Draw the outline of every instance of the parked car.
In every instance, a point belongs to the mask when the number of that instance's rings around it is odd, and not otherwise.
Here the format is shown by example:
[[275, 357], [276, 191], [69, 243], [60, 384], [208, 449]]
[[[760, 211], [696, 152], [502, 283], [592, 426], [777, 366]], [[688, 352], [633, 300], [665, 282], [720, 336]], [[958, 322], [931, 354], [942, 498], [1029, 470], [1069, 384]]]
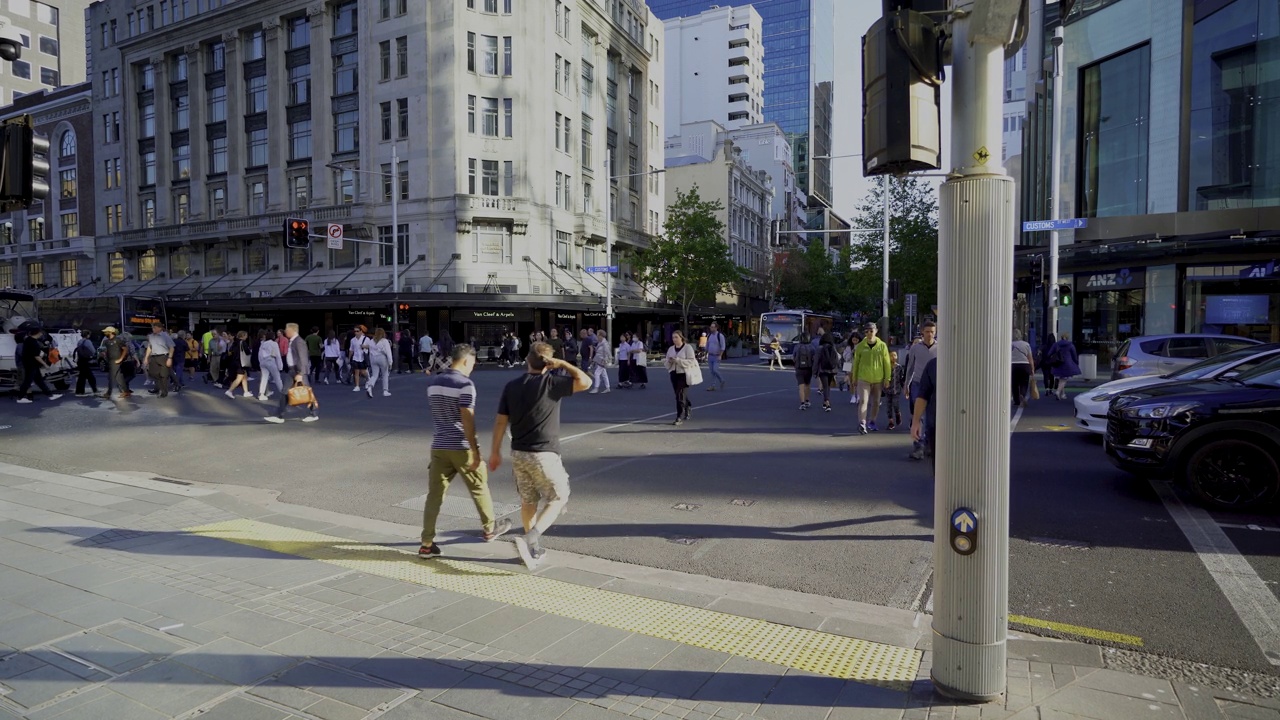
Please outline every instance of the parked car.
[[1258, 507], [1273, 501], [1280, 490], [1280, 362], [1274, 361], [1233, 378], [1158, 385], [1127, 392], [1115, 398], [1110, 406], [1105, 444], [1107, 454], [1115, 465], [1134, 474], [1173, 478], [1182, 483], [1203, 503], [1214, 508], [1235, 510]]
[[1166, 374], [1201, 360], [1244, 347], [1262, 343], [1254, 339], [1224, 335], [1194, 334], [1174, 334], [1134, 337], [1125, 341], [1116, 354], [1112, 370], [1111, 380], [1137, 376]]
[[1106, 432], [1107, 414], [1111, 400], [1120, 394], [1146, 387], [1170, 383], [1197, 380], [1211, 380], [1235, 376], [1276, 359], [1280, 359], [1280, 343], [1261, 345], [1251, 345], [1199, 361], [1168, 374], [1139, 376], [1110, 381], [1076, 396], [1074, 402], [1077, 426], [1093, 433], [1102, 434]]

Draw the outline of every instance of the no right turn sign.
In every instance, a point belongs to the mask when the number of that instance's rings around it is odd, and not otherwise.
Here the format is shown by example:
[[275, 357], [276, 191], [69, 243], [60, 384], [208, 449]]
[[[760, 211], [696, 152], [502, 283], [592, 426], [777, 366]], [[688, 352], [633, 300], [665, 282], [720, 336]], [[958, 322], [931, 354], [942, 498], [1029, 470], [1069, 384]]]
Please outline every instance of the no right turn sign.
[[343, 238], [343, 225], [336, 223], [332, 223], [327, 226], [327, 245], [328, 249], [338, 250], [342, 250], [344, 245]]

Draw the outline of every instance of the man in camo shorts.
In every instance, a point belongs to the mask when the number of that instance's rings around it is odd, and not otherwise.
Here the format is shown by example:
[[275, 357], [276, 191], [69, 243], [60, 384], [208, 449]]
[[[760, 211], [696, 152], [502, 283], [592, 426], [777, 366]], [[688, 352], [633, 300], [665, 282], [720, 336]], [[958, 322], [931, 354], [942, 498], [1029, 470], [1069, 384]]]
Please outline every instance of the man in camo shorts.
[[[569, 478], [562, 461], [559, 447], [560, 401], [574, 393], [587, 391], [592, 386], [592, 378], [572, 363], [556, 358], [551, 345], [541, 342], [533, 344], [527, 357], [527, 372], [507, 384], [502, 393], [493, 432], [493, 445], [488, 465], [490, 472], [496, 472], [502, 461], [502, 441], [510, 425], [512, 462], [517, 487], [522, 503], [521, 509], [525, 535], [514, 539], [521, 557], [529, 569], [535, 569], [546, 554], [539, 541], [566, 505], [569, 494]], [[553, 375], [554, 370], [563, 370], [567, 375]]]

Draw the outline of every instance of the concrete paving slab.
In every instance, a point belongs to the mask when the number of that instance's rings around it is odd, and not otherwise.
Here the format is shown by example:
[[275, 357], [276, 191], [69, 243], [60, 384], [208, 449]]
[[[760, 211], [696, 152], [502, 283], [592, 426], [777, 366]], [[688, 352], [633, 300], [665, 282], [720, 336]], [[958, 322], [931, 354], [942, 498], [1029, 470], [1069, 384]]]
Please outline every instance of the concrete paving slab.
[[[906, 707], [910, 694], [902, 690], [849, 681], [841, 690], [834, 703], [828, 720], [887, 720], [898, 718]], [[974, 718], [980, 714], [975, 711]]]
[[380, 720], [476, 720], [477, 716], [469, 712], [465, 712], [424, 699], [412, 698], [398, 705], [379, 717]]
[[[40, 590], [53, 590], [61, 585], [39, 575], [21, 570], [0, 566], [0, 598], [5, 599], [10, 597]], [[6, 548], [0, 546], [0, 553], [5, 552]]]
[[448, 689], [454, 687], [472, 674], [426, 658], [415, 658], [388, 651], [351, 666], [352, 670], [382, 679], [392, 683], [419, 690], [425, 699], [431, 699]]
[[241, 610], [198, 624], [199, 628], [249, 642], [258, 643], [264, 646], [281, 640], [304, 630], [304, 626], [273, 618], [246, 610]]
[[222, 638], [213, 642], [175, 656], [175, 660], [204, 673], [238, 685], [249, 685], [294, 665], [299, 661], [231, 638]]
[[813, 613], [795, 610], [786, 607], [767, 605], [724, 597], [720, 597], [710, 605], [709, 609], [731, 614], [755, 618], [790, 626], [812, 629], [816, 630], [821, 626], [826, 617]]
[[135, 578], [121, 580], [94, 588], [93, 592], [104, 597], [124, 603], [142, 606], [151, 602], [176, 595], [183, 591], [178, 589], [152, 582]]
[[320, 701], [322, 697], [303, 689], [274, 679], [265, 683], [246, 689], [245, 693], [250, 696], [262, 698], [289, 708], [302, 710]]
[[92, 590], [97, 587], [123, 579], [120, 570], [105, 567], [92, 563], [85, 563], [52, 573], [48, 573], [45, 577], [62, 584], [86, 590]]
[[473, 676], [435, 699], [435, 703], [493, 720], [552, 720], [559, 718], [575, 704], [573, 700], [548, 694], [503, 681], [481, 676]]
[[376, 683], [363, 677], [314, 664], [307, 663], [296, 667], [279, 676], [279, 682], [302, 688], [319, 695], [356, 707], [369, 711], [383, 703], [388, 703], [402, 696], [403, 690]]
[[235, 685], [193, 669], [171, 658], [117, 679], [109, 684], [112, 690], [168, 716], [176, 716], [190, 711], [215, 699], [235, 689]]
[[771, 720], [824, 720], [843, 690], [847, 681], [791, 670], [778, 683], [756, 711], [757, 716]]
[[852, 620], [840, 617], [826, 617], [818, 629], [824, 632], [886, 644], [898, 647], [914, 647], [920, 638], [920, 631], [914, 628], [910, 629], [895, 627], [890, 627]]
[[615, 579], [603, 586], [607, 590], [695, 607], [707, 607], [717, 599], [717, 595], [702, 593], [659, 585], [626, 579]]
[[697, 700], [749, 715], [767, 698], [777, 683], [786, 673], [785, 667], [741, 657], [732, 657], [695, 692], [691, 699]]
[[[560, 640], [542, 648], [533, 656], [548, 662], [575, 667], [585, 666], [611, 648], [629, 637], [632, 633], [607, 627], [586, 624], [566, 635], [561, 636]], [[498, 645], [503, 641], [499, 640], [494, 645]]]
[[327, 698], [324, 698], [307, 709], [308, 714], [324, 720], [363, 720], [368, 713], [363, 709]]
[[1176, 696], [1169, 680], [1145, 677], [1103, 669], [1092, 673], [1077, 681], [1075, 685], [1160, 703], [1176, 703]]
[[553, 615], [545, 615], [520, 628], [518, 632], [512, 632], [490, 643], [491, 647], [513, 652], [526, 657], [538, 657], [545, 650], [586, 625], [580, 621]]
[[91, 632], [74, 636], [54, 643], [52, 647], [117, 673], [123, 673], [149, 662], [154, 657], [151, 653], [118, 640], [95, 632]]
[[36, 612], [31, 612], [24, 615], [16, 616], [4, 621], [0, 622], [0, 642], [15, 648], [22, 649], [47, 643], [53, 640], [78, 632], [81, 628], [56, 618]]
[[1031, 661], [1087, 667], [1103, 668], [1102, 651], [1101, 646], [1069, 642], [1057, 642], [1045, 640], [1032, 640], [1010, 639], [1006, 644], [1009, 657]]
[[349, 667], [380, 654], [384, 650], [374, 645], [334, 634], [311, 629], [304, 629], [299, 632], [265, 646], [270, 651], [294, 657], [308, 657], [344, 667]]
[[725, 653], [686, 645], [679, 645], [650, 670], [636, 681], [638, 685], [659, 689], [682, 698], [691, 698], [728, 660], [731, 656]]
[[238, 611], [237, 606], [188, 592], [180, 592], [171, 596], [140, 606], [146, 610], [190, 624], [197, 625]]
[[256, 702], [241, 696], [233, 696], [200, 713], [199, 720], [285, 720], [298, 717], [291, 713]]
[[539, 576], [591, 587], [599, 588], [619, 578], [573, 568], [552, 566], [534, 573]]
[[34, 655], [24, 652], [16, 652], [0, 657], [0, 681], [9, 678], [15, 677], [48, 664]]
[[451, 636], [486, 645], [508, 633], [517, 632], [526, 625], [544, 615], [542, 612], [513, 606], [504, 606], [471, 622], [454, 628], [447, 632]]
[[1168, 704], [1076, 685], [1062, 689], [1039, 705], [1042, 710], [1049, 709], [1085, 717], [1099, 719], [1140, 717], [1158, 720], [1165, 718], [1182, 720], [1183, 715], [1177, 704]]
[[55, 588], [28, 593], [12, 597], [9, 601], [52, 615], [59, 615], [63, 612], [75, 609], [94, 602], [100, 601], [101, 597], [88, 591], [64, 585]]
[[10, 540], [2, 540], [3, 547], [0, 551], [0, 565], [2, 565], [32, 573], [42, 575], [67, 569], [82, 564], [82, 561], [53, 552]]
[[31, 708], [49, 701], [62, 694], [89, 685], [89, 681], [55, 666], [45, 664], [23, 674], [5, 679], [2, 683], [10, 689], [3, 697], [26, 708]]
[[[30, 608], [5, 600], [0, 600], [0, 621], [1, 621], [30, 612]], [[1, 578], [0, 582], [4, 582]]]
[[450, 591], [437, 589], [428, 589], [421, 593], [373, 611], [369, 614], [383, 618], [408, 623], [436, 611], [463, 600], [471, 600], [468, 596]]
[[64, 700], [50, 707], [48, 711], [58, 714], [43, 716], [60, 720], [165, 720], [169, 717], [109, 689], [101, 688], [99, 692], [87, 702], [78, 704], [61, 711], [68, 701]]
[[464, 601], [452, 604], [411, 621], [409, 624], [426, 629], [444, 633], [448, 633], [453, 629], [503, 608], [505, 604], [481, 598], [466, 598]]
[[169, 655], [189, 646], [171, 637], [166, 637], [161, 634], [144, 630], [124, 623], [105, 627], [98, 630], [102, 634], [159, 656]]
[[625, 682], [635, 683], [644, 673], [658, 665], [665, 657], [678, 648], [679, 644], [668, 640], [633, 634], [592, 660], [586, 667], [605, 677]]

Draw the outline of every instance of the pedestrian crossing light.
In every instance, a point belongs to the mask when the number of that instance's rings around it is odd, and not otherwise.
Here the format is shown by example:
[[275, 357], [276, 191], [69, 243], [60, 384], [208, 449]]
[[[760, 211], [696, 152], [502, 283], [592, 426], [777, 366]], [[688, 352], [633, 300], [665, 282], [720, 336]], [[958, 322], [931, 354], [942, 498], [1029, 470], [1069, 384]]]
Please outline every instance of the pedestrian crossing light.
[[1071, 306], [1073, 301], [1072, 294], [1072, 290], [1069, 284], [1063, 284], [1059, 286], [1058, 293], [1059, 306], [1064, 307]]
[[287, 247], [292, 248], [307, 248], [310, 246], [309, 227], [309, 223], [307, 219], [293, 218], [288, 218], [285, 223], [285, 234]]

